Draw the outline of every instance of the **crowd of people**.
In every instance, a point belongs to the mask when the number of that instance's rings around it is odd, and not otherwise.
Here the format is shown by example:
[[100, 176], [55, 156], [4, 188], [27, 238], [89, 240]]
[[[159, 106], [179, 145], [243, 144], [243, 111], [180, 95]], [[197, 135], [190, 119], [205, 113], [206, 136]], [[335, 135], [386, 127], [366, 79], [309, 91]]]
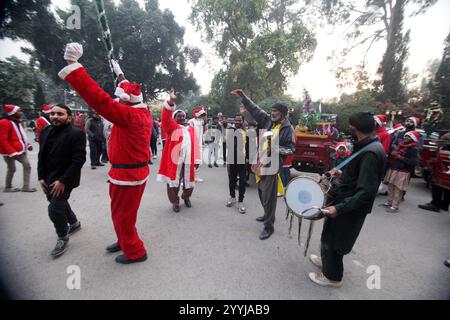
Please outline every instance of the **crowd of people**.
[[[105, 248], [109, 252], [124, 252], [115, 258], [116, 263], [127, 264], [146, 261], [147, 250], [136, 229], [137, 215], [150, 172], [150, 166], [157, 155], [158, 138], [162, 141], [163, 148], [156, 180], [166, 184], [167, 198], [174, 212], [180, 212], [180, 199], [189, 208], [196, 183], [204, 181], [200, 176], [202, 164], [211, 168], [218, 167], [219, 152], [222, 148], [222, 160], [228, 171], [229, 197], [225, 205], [232, 208], [237, 202], [237, 210], [242, 214], [246, 213], [244, 200], [250, 174], [255, 174], [259, 198], [264, 214], [256, 219], [264, 225], [258, 239], [269, 239], [274, 232], [275, 216], [279, 191], [289, 184], [289, 169], [296, 146], [295, 132], [288, 116], [288, 107], [280, 103], [275, 103], [268, 114], [239, 88], [229, 93], [241, 101], [241, 107], [251, 115], [253, 121], [247, 121], [241, 113], [230, 117], [219, 114], [209, 122], [205, 108], [195, 109], [189, 121], [186, 112], [177, 108], [175, 90], [169, 91], [169, 99], [164, 103], [160, 121], [153, 119], [143, 99], [140, 84], [128, 81], [116, 60], [111, 62], [118, 80], [114, 99], [98, 85], [79, 62], [84, 49], [77, 42], [66, 45], [64, 57], [68, 65], [58, 73], [83, 98], [93, 111], [88, 120], [84, 121], [63, 104], [42, 106], [42, 116], [35, 122], [39, 145], [38, 164], [38, 181], [49, 203], [48, 212], [58, 238], [51, 255], [56, 258], [66, 251], [70, 235], [82, 228], [68, 201], [72, 193], [80, 184], [81, 170], [86, 160], [86, 146], [89, 141], [91, 169], [109, 163], [109, 191], [112, 220], [117, 240]], [[389, 212], [397, 212], [402, 198], [407, 191], [412, 171], [417, 163], [421, 134], [415, 130], [420, 121], [413, 117], [389, 131], [385, 128], [386, 116], [357, 113], [350, 117], [349, 124], [355, 144], [341, 142], [336, 144], [335, 165], [340, 169], [333, 169], [328, 173], [338, 181], [333, 203], [322, 210], [325, 218], [321, 239], [321, 256], [311, 255], [309, 260], [322, 271], [308, 275], [312, 281], [322, 286], [341, 287], [343, 274], [343, 257], [351, 251], [367, 216], [371, 211], [382, 182], [388, 187], [388, 200], [383, 204]], [[31, 167], [27, 158], [27, 151], [32, 149], [20, 124], [21, 112], [19, 106], [5, 105], [6, 118], [0, 120], [0, 153], [4, 156], [8, 169], [4, 192], [35, 192], [30, 186]], [[24, 180], [22, 189], [13, 188], [12, 183], [16, 160], [24, 165]], [[450, 198], [441, 194], [447, 201], [447, 209]], [[205, 146], [207, 156], [203, 160]]]

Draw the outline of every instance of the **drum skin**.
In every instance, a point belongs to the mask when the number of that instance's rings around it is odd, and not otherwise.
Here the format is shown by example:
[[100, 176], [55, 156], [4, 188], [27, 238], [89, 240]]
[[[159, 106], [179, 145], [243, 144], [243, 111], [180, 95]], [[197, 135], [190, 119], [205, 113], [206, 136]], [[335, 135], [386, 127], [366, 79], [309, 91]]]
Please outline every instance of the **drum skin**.
[[286, 204], [293, 214], [299, 217], [314, 220], [322, 218], [323, 214], [320, 210], [325, 204], [325, 192], [322, 186], [313, 178], [301, 176], [293, 179], [288, 185], [285, 194], [285, 198]]

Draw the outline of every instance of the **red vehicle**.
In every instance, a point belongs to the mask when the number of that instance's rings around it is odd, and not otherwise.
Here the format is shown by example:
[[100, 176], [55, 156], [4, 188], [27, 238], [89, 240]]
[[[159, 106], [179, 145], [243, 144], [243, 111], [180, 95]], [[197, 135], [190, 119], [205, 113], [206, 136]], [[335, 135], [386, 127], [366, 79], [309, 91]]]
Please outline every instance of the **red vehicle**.
[[333, 139], [331, 136], [323, 135], [315, 135], [301, 132], [296, 134], [297, 137], [296, 148], [293, 160], [292, 165], [298, 171], [318, 173], [321, 174], [331, 169], [330, 167], [331, 161], [331, 153], [334, 152], [333, 145]]
[[[423, 143], [421, 152], [420, 153], [420, 161], [419, 165], [420, 167], [418, 171], [416, 168], [416, 176], [422, 176], [427, 183], [427, 187], [431, 183], [432, 179], [433, 172], [435, 164], [439, 161], [439, 149], [443, 146], [443, 141], [438, 139], [425, 139]], [[440, 137], [446, 133], [450, 132], [449, 130], [443, 130], [438, 132]]]

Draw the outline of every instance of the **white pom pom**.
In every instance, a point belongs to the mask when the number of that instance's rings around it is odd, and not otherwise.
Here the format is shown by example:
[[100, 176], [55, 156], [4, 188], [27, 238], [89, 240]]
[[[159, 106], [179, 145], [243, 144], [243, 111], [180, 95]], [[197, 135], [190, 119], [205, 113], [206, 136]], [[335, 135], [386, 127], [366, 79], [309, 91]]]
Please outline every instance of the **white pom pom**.
[[120, 99], [123, 101], [128, 102], [130, 101], [130, 95], [126, 94], [128, 93], [124, 93], [120, 95]]

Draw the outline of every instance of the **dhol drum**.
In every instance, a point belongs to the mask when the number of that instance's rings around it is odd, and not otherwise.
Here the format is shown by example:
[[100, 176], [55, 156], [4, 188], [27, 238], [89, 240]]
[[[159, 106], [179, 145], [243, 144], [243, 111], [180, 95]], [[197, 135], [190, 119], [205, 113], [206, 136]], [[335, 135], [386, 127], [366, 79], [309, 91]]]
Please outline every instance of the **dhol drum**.
[[304, 218], [310, 220], [318, 220], [324, 217], [324, 215], [321, 210], [326, 205], [326, 194], [328, 191], [324, 185], [322, 184], [320, 179], [314, 179], [313, 177], [305, 176], [299, 176], [290, 181], [285, 192], [285, 201], [289, 211], [299, 218]]

